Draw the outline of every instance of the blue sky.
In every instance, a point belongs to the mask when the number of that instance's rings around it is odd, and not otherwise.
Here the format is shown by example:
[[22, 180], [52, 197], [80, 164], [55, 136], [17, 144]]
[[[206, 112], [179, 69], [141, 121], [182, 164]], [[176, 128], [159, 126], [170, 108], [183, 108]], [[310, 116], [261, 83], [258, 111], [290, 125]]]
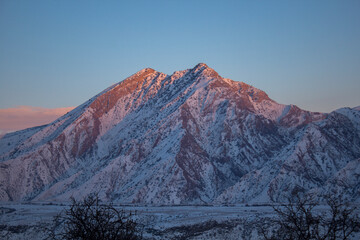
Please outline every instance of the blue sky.
[[274, 1], [188, 1], [184, 0], [150, 1], [77, 1], [57, 0], [38, 1], [0, 0], [0, 108], [8, 108], [23, 105], [51, 108], [77, 106], [112, 84], [122, 80], [142, 68], [149, 67], [168, 74], [195, 66], [198, 62], [204, 62], [217, 71], [221, 76], [248, 83], [267, 92], [272, 99], [285, 104], [295, 104], [307, 110], [327, 112], [344, 106], [353, 107], [360, 105], [360, 0], [334, 1], [330, 0]]

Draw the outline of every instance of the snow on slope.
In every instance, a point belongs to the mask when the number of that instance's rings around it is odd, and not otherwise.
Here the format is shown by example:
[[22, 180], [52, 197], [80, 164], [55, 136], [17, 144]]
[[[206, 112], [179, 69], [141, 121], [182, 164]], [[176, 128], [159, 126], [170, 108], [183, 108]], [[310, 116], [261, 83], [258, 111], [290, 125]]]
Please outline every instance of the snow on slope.
[[[193, 68], [175, 72], [170, 76], [148, 68], [142, 70], [105, 90], [69, 113], [48, 125], [6, 135], [0, 141], [0, 200], [68, 200], [70, 196], [80, 197], [92, 192], [98, 192], [103, 199], [127, 203], [171, 204], [223, 202], [280, 201], [297, 192], [327, 192], [330, 188], [330, 183], [339, 175], [355, 171], [349, 164], [360, 157], [360, 113], [353, 109], [341, 109], [329, 114], [307, 112], [293, 105], [281, 105], [270, 99], [265, 92], [244, 83], [223, 78], [205, 64], [199, 64]], [[353, 199], [359, 198], [359, 194], [348, 194], [350, 190], [335, 182], [336, 189], [349, 195]], [[358, 191], [358, 185], [350, 184], [351, 191]]]

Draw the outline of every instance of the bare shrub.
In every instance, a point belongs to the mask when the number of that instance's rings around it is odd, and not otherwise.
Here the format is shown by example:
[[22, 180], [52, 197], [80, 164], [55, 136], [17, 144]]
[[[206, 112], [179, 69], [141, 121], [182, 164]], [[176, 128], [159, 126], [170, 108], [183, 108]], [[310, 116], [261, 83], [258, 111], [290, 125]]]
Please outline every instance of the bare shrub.
[[101, 202], [97, 195], [89, 195], [81, 201], [77, 201], [73, 198], [71, 198], [72, 203], [70, 207], [59, 214], [54, 220], [54, 226], [49, 231], [49, 239], [82, 240], [96, 240], [100, 239], [115, 240], [137, 240], [142, 238], [137, 223], [133, 219], [132, 213], [128, 213], [123, 210], [116, 209], [111, 203], [107, 204], [101, 204]]
[[359, 214], [356, 207], [352, 206], [341, 199], [329, 196], [325, 197], [327, 205], [322, 210], [319, 205], [312, 197], [301, 197], [298, 195], [295, 199], [295, 201], [289, 199], [288, 203], [273, 208], [277, 216], [266, 228], [262, 226], [260, 231], [265, 239], [270, 240], [280, 239], [289, 240], [314, 240], [312, 239], [321, 240], [352, 239], [355, 233], [360, 232], [360, 223]]

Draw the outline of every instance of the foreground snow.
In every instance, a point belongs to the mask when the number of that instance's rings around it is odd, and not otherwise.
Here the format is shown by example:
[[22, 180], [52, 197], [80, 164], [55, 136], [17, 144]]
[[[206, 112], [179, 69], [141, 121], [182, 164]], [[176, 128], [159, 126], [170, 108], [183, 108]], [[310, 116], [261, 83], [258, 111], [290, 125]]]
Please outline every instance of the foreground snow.
[[[238, 205], [236, 206], [161, 206], [157, 207], [143, 206], [115, 206], [136, 213], [137, 222], [144, 225], [144, 237], [147, 239], [169, 239], [175, 237], [186, 237], [186, 239], [234, 239], [228, 236], [239, 236], [239, 234], [258, 234], [254, 224], [252, 228], [243, 229], [246, 226], [258, 222], [259, 218], [270, 217], [274, 215], [271, 206], [252, 206]], [[44, 232], [44, 228], [49, 226], [55, 215], [68, 206], [64, 204], [40, 203], [2, 203], [0, 206], [0, 218], [1, 222], [0, 229], [0, 237], [5, 235], [9, 239], [22, 239], [26, 238], [35, 239], [43, 239], [47, 236]]]
[[[262, 236], [258, 233], [259, 226], [274, 219], [275, 215], [272, 207], [268, 204], [260, 205], [254, 205], [209, 206], [123, 206], [116, 205], [117, 208], [122, 208], [135, 214], [136, 221], [145, 228], [143, 233], [144, 239], [205, 239], [209, 240], [216, 239], [258, 239]], [[45, 239], [47, 236], [44, 229], [50, 226], [54, 216], [69, 206], [67, 204], [49, 203], [2, 203], [0, 206], [0, 238], [7, 239]], [[325, 206], [319, 206], [318, 211], [324, 210]]]

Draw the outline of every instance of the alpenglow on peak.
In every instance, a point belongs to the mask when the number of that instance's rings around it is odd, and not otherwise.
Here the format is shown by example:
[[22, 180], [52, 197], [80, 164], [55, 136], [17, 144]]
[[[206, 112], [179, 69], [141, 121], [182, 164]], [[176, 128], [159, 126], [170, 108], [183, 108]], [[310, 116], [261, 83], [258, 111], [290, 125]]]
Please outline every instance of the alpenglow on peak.
[[328, 114], [309, 112], [292, 105], [279, 104], [271, 99], [262, 91], [245, 83], [223, 78], [204, 63], [199, 63], [193, 68], [175, 72], [170, 76], [147, 67], [105, 90], [51, 124], [8, 134], [0, 139], [0, 200], [5, 201], [31, 200], [36, 201], [55, 200], [66, 201], [72, 196], [83, 197], [90, 193], [98, 193], [102, 199], [124, 203], [167, 204], [242, 203], [252, 201], [283, 201], [297, 192], [308, 193], [320, 192], [342, 194], [355, 201], [360, 199], [359, 185], [356, 176], [360, 158], [360, 111], [356, 109], [346, 109]]

